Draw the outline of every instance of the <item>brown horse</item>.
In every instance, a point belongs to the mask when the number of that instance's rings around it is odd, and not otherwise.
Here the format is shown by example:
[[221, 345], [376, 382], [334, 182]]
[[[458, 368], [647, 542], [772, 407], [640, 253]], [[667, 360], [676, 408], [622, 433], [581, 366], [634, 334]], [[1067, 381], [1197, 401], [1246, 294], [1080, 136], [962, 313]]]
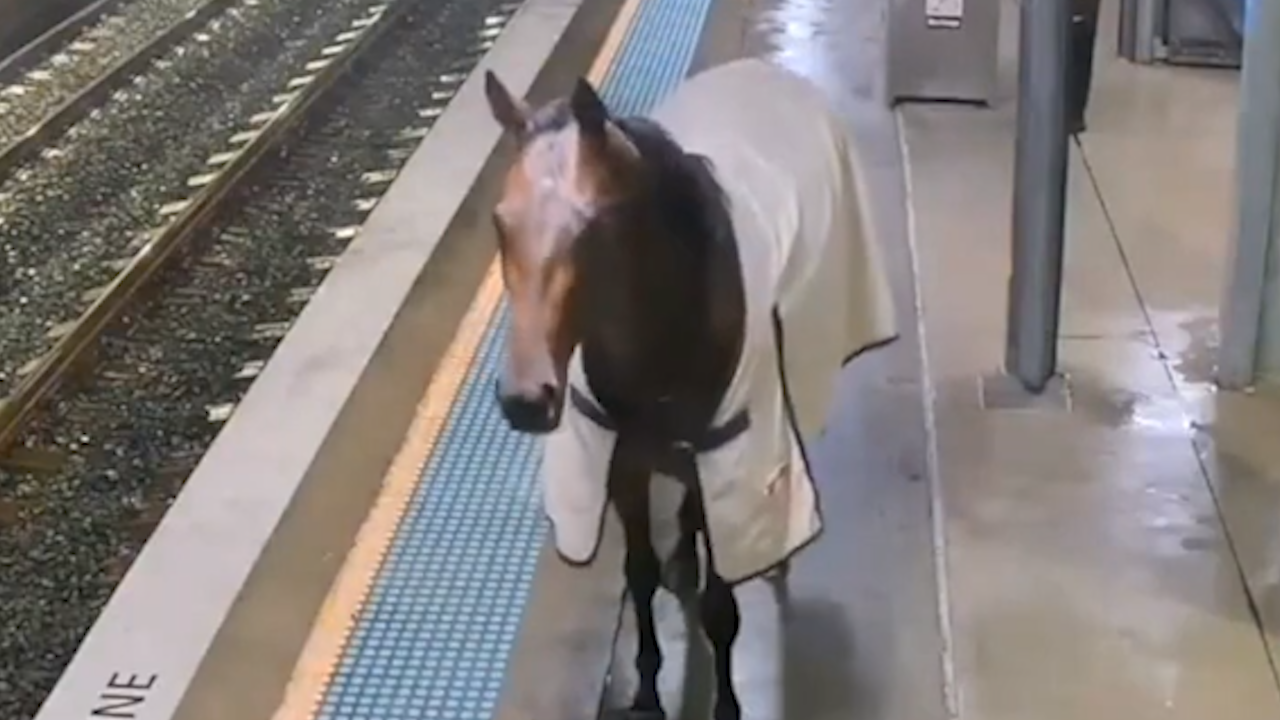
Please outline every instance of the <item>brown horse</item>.
[[[519, 158], [509, 172], [494, 217], [511, 314], [507, 365], [497, 388], [502, 411], [515, 431], [546, 433], [556, 428], [565, 404], [569, 356], [579, 345], [591, 391], [619, 434], [607, 481], [608, 494], [624, 529], [626, 583], [637, 613], [639, 688], [631, 709], [639, 715], [662, 715], [656, 678], [662, 661], [651, 604], [660, 583], [661, 563], [650, 541], [649, 481], [674, 442], [701, 437], [708, 429], [736, 367], [743, 340], [744, 296], [732, 226], [721, 192], [703, 160], [684, 153], [657, 126], [642, 119], [612, 119], [591, 85], [580, 80], [570, 97], [532, 110], [513, 97], [492, 73], [485, 84], [494, 117], [519, 145]], [[716, 657], [717, 685], [716, 720], [733, 720], [741, 714], [730, 680], [730, 650], [739, 628], [739, 611], [730, 587], [710, 570], [701, 602], [702, 623]]]
[[[731, 585], [783, 567], [790, 556], [818, 535], [820, 521], [800, 437], [805, 434], [785, 374], [784, 324], [809, 315], [808, 330], [828, 337], [818, 362], [807, 360], [797, 370], [822, 381], [804, 396], [825, 410], [836, 372], [851, 351], [890, 337], [876, 321], [853, 339], [848, 330], [851, 304], [879, 308], [880, 296], [846, 292], [849, 266], [878, 277], [877, 258], [857, 256], [863, 245], [845, 241], [860, 225], [854, 175], [841, 126], [813, 88], [773, 67], [747, 61], [713, 70], [691, 81], [663, 105], [679, 139], [655, 120], [613, 117], [588, 82], [579, 80], [570, 96], [533, 109], [512, 95], [495, 75], [485, 75], [490, 111], [518, 148], [493, 214], [511, 317], [497, 395], [503, 415], [515, 431], [547, 435], [545, 494], [561, 555], [571, 562], [591, 561], [599, 528], [576, 530], [564, 519], [577, 513], [591, 522], [606, 500], [621, 520], [626, 544], [625, 575], [637, 617], [639, 686], [630, 711], [642, 717], [662, 717], [656, 678], [662, 661], [653, 614], [653, 596], [663, 581], [678, 594], [701, 587], [697, 616], [715, 657], [715, 720], [738, 720], [742, 712], [731, 681], [731, 651], [741, 620]], [[728, 112], [722, 102], [745, 101], [750, 93], [765, 94], [766, 106], [730, 127], [696, 127]], [[677, 479], [680, 497], [664, 509], [653, 492], [655, 474]], [[775, 158], [760, 158], [773, 135], [797, 133]], [[653, 527], [677, 519], [664, 548]], [[681, 141], [712, 149], [704, 155], [689, 150]], [[797, 295], [778, 291], [792, 284], [807, 288]], [[560, 480], [584, 475], [568, 492]], [[697, 538], [701, 536], [705, 574], [699, 566]]]

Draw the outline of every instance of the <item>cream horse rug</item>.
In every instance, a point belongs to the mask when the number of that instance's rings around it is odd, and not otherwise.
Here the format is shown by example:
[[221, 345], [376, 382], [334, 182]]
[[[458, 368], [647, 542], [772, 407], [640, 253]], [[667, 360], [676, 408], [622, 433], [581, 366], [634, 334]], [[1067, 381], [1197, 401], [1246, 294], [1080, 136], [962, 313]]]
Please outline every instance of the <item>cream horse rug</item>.
[[[714, 426], [718, 427], [747, 410], [750, 427], [732, 442], [696, 457], [706, 512], [707, 540], [718, 574], [732, 585], [775, 569], [820, 535], [823, 520], [804, 444], [820, 433], [833, 403], [839, 371], [853, 356], [896, 338], [894, 311], [867, 192], [852, 138], [821, 92], [805, 79], [767, 62], [751, 59], [724, 64], [695, 76], [666, 98], [651, 115], [686, 151], [706, 156], [729, 199], [747, 298], [746, 337], [734, 380], [722, 401]], [[575, 565], [591, 562], [599, 545], [607, 501], [606, 477], [616, 437], [568, 404], [560, 427], [546, 439], [541, 481], [558, 554]], [[668, 559], [678, 538], [677, 511], [683, 491], [675, 480], [661, 477], [652, 486], [653, 539], [660, 558]], [[588, 392], [579, 355], [570, 363], [569, 380], [576, 389]]]

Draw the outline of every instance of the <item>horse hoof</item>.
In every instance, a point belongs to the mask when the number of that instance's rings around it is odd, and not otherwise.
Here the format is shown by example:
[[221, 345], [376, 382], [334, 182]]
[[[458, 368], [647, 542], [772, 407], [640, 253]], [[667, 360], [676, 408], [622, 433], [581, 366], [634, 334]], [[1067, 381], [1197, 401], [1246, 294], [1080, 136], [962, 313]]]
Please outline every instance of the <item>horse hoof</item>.
[[713, 716], [714, 720], [741, 720], [741, 708], [737, 700], [726, 702], [718, 702], [714, 709]]

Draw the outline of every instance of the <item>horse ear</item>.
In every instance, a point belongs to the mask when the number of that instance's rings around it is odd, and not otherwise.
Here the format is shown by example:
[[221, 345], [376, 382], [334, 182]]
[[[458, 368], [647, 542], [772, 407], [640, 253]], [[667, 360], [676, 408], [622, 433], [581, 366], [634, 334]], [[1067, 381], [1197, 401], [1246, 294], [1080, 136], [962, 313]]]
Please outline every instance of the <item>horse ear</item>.
[[491, 71], [487, 70], [485, 76], [485, 92], [492, 116], [504, 130], [518, 136], [522, 134], [527, 125], [529, 112], [528, 107], [523, 101], [513, 96], [499, 78]]
[[587, 80], [580, 78], [575, 86], [570, 99], [570, 110], [583, 135], [590, 138], [604, 138], [606, 130], [606, 123], [609, 118], [608, 110], [594, 89]]

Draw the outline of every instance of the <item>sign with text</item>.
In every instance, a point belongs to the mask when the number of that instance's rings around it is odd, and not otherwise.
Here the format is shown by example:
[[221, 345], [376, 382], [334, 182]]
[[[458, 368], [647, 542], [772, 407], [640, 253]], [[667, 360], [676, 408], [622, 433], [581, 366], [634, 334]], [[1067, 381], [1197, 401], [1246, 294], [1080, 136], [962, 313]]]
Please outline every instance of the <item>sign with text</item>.
[[141, 675], [116, 672], [109, 677], [94, 702], [89, 714], [89, 718], [102, 718], [120, 720], [134, 720], [145, 705], [150, 693], [155, 687], [158, 680], [158, 675]]
[[964, 0], [925, 0], [926, 23], [929, 28], [950, 29], [958, 29], [962, 26], [964, 11]]

